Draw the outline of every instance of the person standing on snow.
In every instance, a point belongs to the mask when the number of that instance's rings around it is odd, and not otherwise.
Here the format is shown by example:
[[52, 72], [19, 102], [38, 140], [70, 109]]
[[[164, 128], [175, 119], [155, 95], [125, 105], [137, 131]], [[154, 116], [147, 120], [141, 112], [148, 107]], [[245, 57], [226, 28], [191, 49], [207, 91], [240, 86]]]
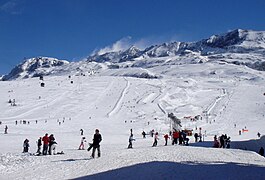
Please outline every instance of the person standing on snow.
[[23, 145], [23, 153], [27, 153], [29, 149], [29, 140], [27, 139], [25, 139]]
[[98, 129], [96, 129], [95, 132], [92, 145], [93, 148], [91, 157], [94, 158], [95, 156], [95, 152], [97, 148], [98, 153], [98, 157], [100, 157], [101, 153], [100, 155], [101, 151], [100, 153], [100, 147], [99, 143], [102, 141], [102, 137], [101, 134], [100, 134]]
[[144, 130], [142, 133], [144, 139], [145, 137], [146, 139], [146, 134]]
[[165, 146], [167, 146], [167, 143], [169, 138], [168, 134], [165, 134], [164, 136], [165, 142]]
[[159, 139], [158, 136], [158, 132], [156, 132], [154, 138], [154, 142], [152, 147], [158, 146], [157, 145], [157, 143]]
[[259, 139], [261, 135], [261, 134], [258, 132], [257, 135]]
[[42, 138], [40, 137], [37, 142], [38, 149], [37, 150], [37, 154], [41, 154]]
[[129, 138], [129, 142], [128, 149], [131, 148], [132, 148], [132, 141], [135, 141], [134, 137], [133, 139], [133, 134], [131, 134]]
[[46, 155], [47, 155], [49, 144], [50, 139], [49, 138], [47, 132], [43, 138], [42, 137], [43, 145], [43, 153], [41, 154]]
[[194, 134], [195, 142], [198, 142], [199, 135], [197, 134], [199, 133], [196, 133]]
[[6, 124], [5, 128], [5, 132], [3, 133], [7, 134], [7, 133], [8, 128]]
[[49, 155], [52, 155], [52, 150], [51, 146], [54, 144], [57, 144], [55, 141], [54, 135], [52, 133], [49, 137], [49, 151], [48, 149]]
[[81, 142], [81, 143], [78, 149], [80, 150], [84, 150], [84, 144], [86, 141], [85, 137], [82, 137]]

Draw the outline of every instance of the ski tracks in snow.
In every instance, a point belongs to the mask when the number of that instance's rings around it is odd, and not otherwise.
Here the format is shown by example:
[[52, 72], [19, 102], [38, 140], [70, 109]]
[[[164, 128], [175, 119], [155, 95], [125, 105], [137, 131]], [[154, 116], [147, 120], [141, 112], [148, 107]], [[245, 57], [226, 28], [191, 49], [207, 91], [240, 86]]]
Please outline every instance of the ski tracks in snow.
[[112, 110], [108, 113], [107, 112], [107, 117], [111, 117], [112, 115], [117, 113], [120, 109], [121, 105], [121, 103], [126, 93], [130, 86], [130, 82], [125, 78], [123, 79], [126, 81], [126, 85], [122, 91], [119, 97]]

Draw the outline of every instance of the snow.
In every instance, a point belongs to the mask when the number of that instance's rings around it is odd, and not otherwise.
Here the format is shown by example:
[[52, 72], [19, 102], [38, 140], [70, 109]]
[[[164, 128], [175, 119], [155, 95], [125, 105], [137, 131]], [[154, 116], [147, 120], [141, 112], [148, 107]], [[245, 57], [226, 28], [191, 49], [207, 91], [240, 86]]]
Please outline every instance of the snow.
[[[265, 136], [258, 138], [257, 133], [265, 134], [264, 108], [265, 90], [264, 72], [260, 72], [243, 66], [237, 66], [233, 64], [220, 64], [216, 62], [211, 62], [200, 64], [172, 64], [154, 65], [148, 64], [155, 59], [146, 59], [147, 70], [143, 68], [111, 69], [104, 68], [90, 76], [81, 76], [79, 72], [92, 71], [93, 65], [87, 65], [83, 63], [72, 65], [75, 69], [78, 65], [82, 70], [67, 69], [72, 73], [49, 76], [44, 76], [45, 87], [41, 87], [39, 78], [20, 79], [12, 81], [0, 81], [0, 122], [0, 139], [1, 143], [0, 162], [0, 179], [145, 179], [189, 179], [193, 178], [202, 179], [265, 179], [265, 159], [256, 153], [261, 146], [265, 147]], [[163, 135], [169, 132], [170, 123], [167, 114], [172, 112], [181, 119], [183, 128], [193, 129], [197, 133], [200, 126], [204, 135], [204, 142], [195, 143], [194, 138], [190, 137], [190, 146], [173, 145], [164, 146]], [[77, 150], [81, 140], [80, 129], [84, 129], [84, 135], [90, 143], [97, 127], [104, 138], [101, 144], [102, 157], [93, 159], [90, 158], [91, 152]], [[36, 142], [38, 138], [44, 136], [45, 133], [54, 134], [57, 144], [58, 142], [57, 152], [64, 151], [64, 155], [32, 156], [37, 150]], [[214, 134], [219, 136], [224, 133], [231, 137], [231, 149], [218, 149], [212, 148]], [[142, 138], [141, 134], [143, 130], [148, 133], [152, 128], [159, 133], [158, 147], [152, 147], [153, 138], [148, 135], [146, 139]], [[133, 129], [133, 134], [136, 139], [133, 143], [133, 149], [127, 149], [130, 129]], [[30, 146], [30, 153], [26, 153], [22, 153], [22, 145], [25, 138], [29, 139]], [[143, 72], [154, 75], [160, 75], [157, 79], [136, 78]], [[192, 121], [183, 117], [200, 115], [202, 120]], [[16, 106], [10, 106], [9, 99], [15, 99]], [[9, 133], [4, 135], [4, 128], [7, 124]], [[20, 124], [20, 120], [26, 120], [31, 124]], [[241, 135], [237, 133], [244, 128], [248, 130]], [[168, 62], [172, 60], [168, 57], [164, 59]], [[18, 121], [17, 126], [14, 121]]]

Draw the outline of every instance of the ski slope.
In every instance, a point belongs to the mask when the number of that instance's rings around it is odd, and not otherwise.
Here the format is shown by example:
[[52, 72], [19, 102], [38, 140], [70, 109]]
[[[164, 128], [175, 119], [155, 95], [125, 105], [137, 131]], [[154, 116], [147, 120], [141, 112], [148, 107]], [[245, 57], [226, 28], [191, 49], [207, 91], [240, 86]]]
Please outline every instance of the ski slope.
[[[187, 65], [171, 67], [171, 71], [163, 74], [168, 68], [160, 69], [155, 67], [151, 70], [161, 74], [164, 78], [154, 79], [146, 79], [118, 76], [112, 76], [110, 71], [105, 73], [88, 76], [50, 76], [44, 77], [45, 87], [40, 86], [40, 80], [36, 78], [12, 81], [0, 81], [0, 122], [0, 139], [1, 143], [0, 162], [0, 179], [142, 179], [189, 179], [193, 177], [200, 179], [265, 179], [265, 159], [256, 153], [261, 146], [265, 147], [264, 135], [261, 139], [257, 139], [257, 133], [265, 134], [265, 120], [264, 116], [265, 100], [265, 88], [264, 73], [240, 67], [239, 69], [229, 65], [225, 66], [208, 64], [202, 65]], [[204, 143], [194, 143], [194, 138], [190, 136], [190, 146], [170, 145], [164, 146], [163, 135], [169, 132], [170, 122], [166, 115], [172, 112], [182, 120], [182, 127], [192, 129], [197, 133], [200, 126], [204, 135]], [[30, 139], [30, 152], [35, 153], [37, 149], [36, 141], [46, 133], [54, 135], [58, 144], [57, 151], [64, 151], [64, 155], [42, 156], [33, 156], [29, 154], [21, 153], [24, 139]], [[80, 129], [84, 129], [84, 135], [90, 143], [97, 127], [104, 138], [101, 144], [102, 157], [93, 159], [90, 158], [91, 152], [77, 150], [81, 140]], [[231, 137], [232, 142], [231, 149], [217, 149], [211, 148], [214, 134], [219, 136], [224, 133]], [[158, 147], [151, 147], [153, 140], [149, 135], [145, 140], [141, 135], [143, 130], [147, 133], [153, 129], [159, 133]], [[127, 149], [130, 129], [133, 129], [133, 134], [136, 139], [133, 143], [133, 149]], [[191, 121], [183, 117], [201, 115], [202, 119], [197, 121]], [[12, 106], [8, 103], [8, 99], [15, 99], [17, 106]], [[245, 127], [248, 131], [239, 136], [238, 132]], [[217, 75], [209, 75], [213, 68], [217, 70]], [[4, 135], [4, 128], [7, 124], [9, 133]], [[20, 120], [25, 120], [28, 124], [20, 124]], [[14, 121], [18, 121], [17, 126]]]

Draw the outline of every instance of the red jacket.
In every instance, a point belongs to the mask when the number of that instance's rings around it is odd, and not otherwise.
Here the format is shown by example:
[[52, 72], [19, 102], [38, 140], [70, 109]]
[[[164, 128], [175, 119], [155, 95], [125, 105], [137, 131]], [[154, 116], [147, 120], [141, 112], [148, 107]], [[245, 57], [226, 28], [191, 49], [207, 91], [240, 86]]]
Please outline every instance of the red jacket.
[[42, 139], [42, 140], [44, 144], [44, 145], [48, 145], [50, 140], [48, 136], [44, 136]]
[[179, 138], [179, 132], [174, 132], [173, 134], [173, 138]]

